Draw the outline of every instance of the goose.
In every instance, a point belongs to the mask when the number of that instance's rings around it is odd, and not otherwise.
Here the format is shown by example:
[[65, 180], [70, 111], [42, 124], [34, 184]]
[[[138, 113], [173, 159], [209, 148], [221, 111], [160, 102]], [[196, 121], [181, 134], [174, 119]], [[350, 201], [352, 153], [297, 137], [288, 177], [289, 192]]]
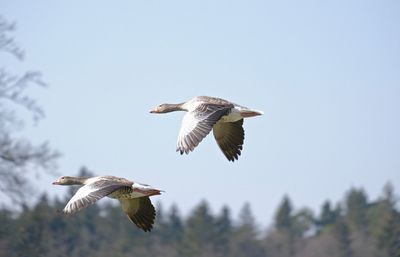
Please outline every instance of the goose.
[[241, 154], [242, 146], [244, 142], [243, 118], [247, 118], [262, 115], [263, 112], [245, 107], [220, 98], [205, 96], [198, 96], [188, 101], [177, 104], [160, 104], [149, 112], [158, 114], [176, 111], [187, 111], [183, 118], [178, 138], [176, 150], [178, 152], [188, 154], [213, 130], [214, 137], [220, 149], [228, 160], [234, 162]]
[[160, 195], [162, 191], [151, 187], [148, 185], [130, 181], [126, 179], [113, 176], [80, 177], [62, 176], [51, 184], [56, 185], [82, 185], [69, 201], [66, 205], [62, 212], [66, 214], [72, 214], [77, 212], [82, 209], [87, 207], [105, 196], [119, 200], [122, 206], [124, 212], [135, 225], [146, 232], [152, 230], [156, 213], [155, 209], [148, 196]]

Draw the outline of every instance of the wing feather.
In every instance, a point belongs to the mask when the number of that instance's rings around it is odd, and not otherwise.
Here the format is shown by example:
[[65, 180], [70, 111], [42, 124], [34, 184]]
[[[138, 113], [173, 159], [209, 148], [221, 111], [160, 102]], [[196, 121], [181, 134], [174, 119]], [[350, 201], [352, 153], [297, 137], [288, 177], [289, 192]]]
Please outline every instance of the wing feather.
[[68, 202], [63, 210], [64, 213], [68, 214], [72, 214], [82, 209], [87, 207], [92, 204], [93, 204], [100, 199], [110, 194], [121, 187], [125, 187], [126, 185], [105, 180], [99, 181], [82, 186]]
[[191, 151], [207, 136], [212, 129], [215, 124], [224, 116], [228, 114], [234, 106], [230, 104], [222, 105], [210, 104], [206, 104], [202, 103], [204, 104], [199, 104], [197, 108], [189, 112], [184, 116], [178, 138], [177, 149], [181, 154], [185, 153], [187, 154]]
[[238, 159], [241, 154], [242, 147], [244, 142], [244, 138], [243, 119], [233, 122], [219, 122], [215, 124], [213, 130], [214, 136], [221, 150], [229, 161], [233, 161]]
[[137, 226], [146, 232], [152, 230], [156, 214], [155, 209], [150, 200], [149, 197], [139, 197], [141, 198], [125, 199], [119, 199], [122, 205], [123, 210], [131, 221]]

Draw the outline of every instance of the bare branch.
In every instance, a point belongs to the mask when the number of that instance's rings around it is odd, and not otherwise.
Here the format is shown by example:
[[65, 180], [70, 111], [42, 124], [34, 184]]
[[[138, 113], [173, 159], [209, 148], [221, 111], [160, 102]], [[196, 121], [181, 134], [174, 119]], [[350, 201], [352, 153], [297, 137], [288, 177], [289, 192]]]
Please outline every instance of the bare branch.
[[26, 192], [26, 184], [28, 175], [33, 172], [48, 171], [50, 172], [56, 169], [55, 159], [59, 156], [59, 153], [50, 149], [47, 143], [42, 144], [38, 146], [33, 146], [29, 141], [21, 139], [14, 139], [7, 135], [0, 135], [0, 191], [14, 197], [14, 200], [29, 195], [30, 192]]
[[0, 49], [4, 51], [14, 55], [17, 59], [22, 60], [23, 60], [24, 56], [24, 52], [23, 51], [14, 40], [13, 38], [8, 36], [7, 34], [11, 32], [15, 31], [16, 26], [15, 23], [11, 23], [7, 22], [0, 14]]
[[[42, 79], [41, 73], [36, 71], [27, 71], [22, 76], [18, 76], [8, 73], [4, 68], [0, 70], [0, 192], [8, 197], [15, 202], [21, 203], [25, 197], [30, 196], [34, 189], [28, 185], [28, 181], [32, 173], [37, 174], [44, 171], [48, 173], [54, 173], [56, 166], [55, 160], [59, 156], [58, 152], [51, 150], [47, 143], [36, 145], [32, 145], [29, 140], [12, 136], [12, 132], [16, 132], [15, 128], [22, 128], [23, 124], [22, 120], [18, 118], [18, 107], [21, 107], [29, 112], [32, 116], [35, 122], [44, 117], [44, 111], [33, 98], [28, 95], [27, 90], [33, 86], [46, 86]], [[0, 15], [0, 51], [8, 52], [20, 60], [22, 60], [24, 55], [23, 52], [15, 42], [8, 34], [15, 30], [15, 24], [6, 22]]]
[[2, 102], [4, 107], [5, 105], [4, 101], [8, 101], [12, 104], [16, 104], [28, 110], [32, 113], [33, 118], [35, 122], [39, 121], [40, 119], [44, 117], [44, 112], [34, 99], [28, 96], [25, 92], [31, 85], [45, 86], [46, 84], [42, 81], [40, 72], [27, 72], [20, 77], [9, 75], [3, 68], [0, 72], [0, 105]]

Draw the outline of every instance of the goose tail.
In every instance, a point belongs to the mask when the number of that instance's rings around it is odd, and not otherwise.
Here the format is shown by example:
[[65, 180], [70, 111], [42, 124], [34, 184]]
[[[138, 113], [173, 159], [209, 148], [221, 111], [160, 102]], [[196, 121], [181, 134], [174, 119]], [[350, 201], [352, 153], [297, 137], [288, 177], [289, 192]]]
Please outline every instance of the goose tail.
[[264, 113], [263, 111], [252, 109], [244, 109], [240, 110], [240, 113], [243, 118], [247, 118], [252, 117], [263, 115]]
[[161, 190], [152, 187], [146, 184], [143, 184], [135, 182], [132, 187], [133, 189], [133, 191], [140, 193], [146, 196], [151, 196], [158, 195], [162, 194], [160, 193], [165, 191]]

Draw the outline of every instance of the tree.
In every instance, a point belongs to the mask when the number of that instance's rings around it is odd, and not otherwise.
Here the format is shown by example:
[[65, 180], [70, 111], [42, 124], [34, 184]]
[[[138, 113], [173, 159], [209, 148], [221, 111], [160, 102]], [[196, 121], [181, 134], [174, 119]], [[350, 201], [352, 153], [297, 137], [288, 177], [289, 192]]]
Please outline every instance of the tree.
[[168, 243], [181, 243], [183, 235], [183, 223], [179, 213], [178, 207], [174, 204], [173, 204], [170, 209], [165, 226], [163, 231], [164, 233], [163, 240]]
[[154, 235], [153, 240], [148, 248], [152, 249], [152, 256], [161, 256], [170, 257], [178, 255], [178, 249], [182, 242], [184, 225], [180, 215], [178, 207], [174, 203], [167, 214], [159, 215], [157, 213], [161, 213], [161, 209], [157, 208], [156, 222], [158, 226], [157, 225], [151, 235]]
[[333, 224], [336, 220], [339, 214], [334, 210], [333, 210], [331, 206], [330, 201], [325, 201], [323, 205], [322, 204], [321, 212], [320, 216], [317, 221], [317, 225], [322, 229], [327, 226]]
[[214, 218], [210, 212], [208, 203], [206, 201], [202, 201], [194, 210], [188, 218], [186, 223], [186, 227], [184, 235], [183, 247], [182, 251], [184, 256], [202, 256], [200, 255], [206, 256], [213, 251], [214, 241], [215, 236], [214, 223]]
[[222, 209], [221, 213], [215, 220], [215, 225], [216, 238], [214, 244], [215, 242], [215, 249], [218, 255], [223, 256], [229, 251], [229, 245], [230, 239], [232, 235], [233, 228], [232, 224], [230, 211], [228, 207], [224, 206]]
[[385, 221], [385, 224], [378, 239], [378, 245], [379, 249], [384, 250], [387, 256], [394, 257], [400, 257], [400, 214], [393, 209], [386, 215], [388, 216], [383, 217]]
[[292, 224], [292, 205], [290, 200], [288, 196], [284, 196], [284, 197], [275, 217], [275, 221], [276, 227], [279, 230], [287, 230], [287, 231], [291, 230]]
[[289, 198], [286, 194], [282, 200], [276, 212], [275, 216], [274, 229], [268, 233], [265, 239], [265, 243], [264, 247], [267, 254], [269, 256], [285, 257], [293, 255], [293, 237], [291, 236], [292, 220], [292, 205]]
[[375, 217], [375, 220], [379, 221], [377, 228], [377, 247], [388, 256], [395, 257], [400, 257], [400, 214], [396, 207], [396, 197], [394, 193], [394, 189], [392, 183], [387, 183], [383, 190], [384, 196], [382, 200], [376, 205], [379, 217]]
[[338, 244], [339, 256], [342, 257], [350, 257], [354, 254], [352, 254], [351, 243], [351, 237], [350, 230], [347, 224], [344, 219], [340, 219], [335, 223], [334, 230], [334, 234]]
[[0, 256], [10, 256], [10, 250], [12, 247], [12, 239], [17, 238], [16, 234], [18, 233], [18, 228], [15, 221], [12, 217], [12, 212], [6, 209], [1, 208], [3, 209], [0, 209], [0, 224], [2, 224], [0, 227]]
[[27, 253], [29, 253], [29, 256], [45, 256], [54, 238], [52, 238], [50, 232], [50, 228], [48, 224], [52, 217], [55, 213], [50, 207], [47, 195], [43, 194], [40, 198], [38, 203], [31, 209], [26, 210], [21, 216], [19, 223], [18, 222], [20, 233], [13, 241], [13, 249], [18, 256], [23, 256]]
[[386, 202], [391, 206], [395, 206], [395, 205], [397, 201], [396, 196], [394, 192], [394, 188], [392, 183], [388, 182], [389, 183], [386, 183], [383, 189], [383, 197]]
[[346, 200], [346, 206], [347, 216], [350, 223], [355, 228], [359, 230], [364, 233], [366, 232], [367, 224], [367, 216], [366, 218], [368, 204], [367, 203], [367, 197], [365, 193], [362, 189], [356, 189], [352, 188], [348, 193], [345, 202]]
[[307, 232], [313, 232], [311, 231], [314, 227], [315, 221], [313, 214], [311, 210], [307, 208], [303, 208], [297, 212], [293, 215], [292, 220], [291, 222], [292, 226], [291, 230], [293, 235], [297, 238], [301, 238], [310, 233]]
[[239, 223], [233, 234], [232, 243], [232, 251], [230, 256], [246, 256], [253, 257], [264, 256], [264, 251], [259, 242], [258, 237], [257, 239], [258, 234], [255, 223], [255, 220], [250, 207], [250, 203], [245, 203], [240, 211], [239, 216]]
[[[49, 172], [55, 168], [55, 160], [59, 154], [51, 149], [46, 142], [39, 145], [33, 145], [29, 140], [15, 136], [15, 132], [23, 127], [23, 121], [17, 117], [17, 113], [23, 111], [28, 112], [33, 118], [35, 122], [44, 117], [44, 112], [34, 99], [27, 95], [27, 89], [36, 86], [45, 86], [41, 78], [41, 73], [34, 71], [28, 71], [21, 75], [14, 75], [10, 73], [4, 68], [0, 68], [0, 192], [10, 199], [20, 201], [30, 193], [27, 185], [28, 175], [32, 170]], [[10, 35], [15, 29], [15, 25], [8, 22], [0, 15], [0, 51], [11, 54], [18, 60], [22, 61], [24, 57], [24, 53]]]

